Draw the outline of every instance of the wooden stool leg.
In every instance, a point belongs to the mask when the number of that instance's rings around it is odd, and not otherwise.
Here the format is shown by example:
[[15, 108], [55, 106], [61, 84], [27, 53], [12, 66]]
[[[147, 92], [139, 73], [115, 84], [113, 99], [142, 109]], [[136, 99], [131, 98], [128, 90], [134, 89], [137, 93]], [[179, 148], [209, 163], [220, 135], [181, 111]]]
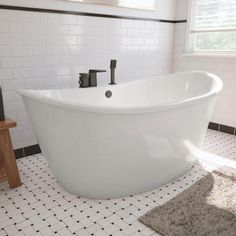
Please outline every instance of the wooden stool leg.
[[3, 161], [2, 159], [2, 164], [7, 174], [9, 185], [12, 189], [21, 185], [21, 182], [17, 165], [13, 148], [10, 135], [8, 129], [5, 130], [2, 130], [0, 133], [0, 150], [2, 155]]

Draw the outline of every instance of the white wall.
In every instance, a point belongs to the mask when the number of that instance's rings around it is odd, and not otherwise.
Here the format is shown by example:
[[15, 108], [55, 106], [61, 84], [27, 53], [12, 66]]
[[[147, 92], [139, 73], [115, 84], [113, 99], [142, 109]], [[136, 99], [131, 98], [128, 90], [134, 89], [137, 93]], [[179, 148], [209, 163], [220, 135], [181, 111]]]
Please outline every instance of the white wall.
[[[117, 82], [120, 83], [125, 81], [138, 79], [148, 76], [170, 73], [172, 69], [173, 46], [174, 24], [142, 21], [91, 17], [46, 13], [28, 12], [12, 10], [0, 10], [0, 84], [3, 88], [6, 114], [17, 121], [17, 128], [11, 130], [14, 148], [20, 148], [37, 143], [23, 106], [21, 99], [16, 90], [20, 88], [35, 89], [77, 87], [78, 76], [79, 72], [86, 72], [90, 68], [105, 69], [109, 70], [109, 62], [112, 57], [118, 60], [117, 70]], [[142, 11], [101, 7], [96, 8], [91, 5], [76, 4], [53, 0], [38, 1], [26, 0], [5, 1], [0, 0], [0, 4], [12, 4], [22, 6], [54, 8], [68, 10], [93, 11], [105, 13], [155, 17], [169, 19], [174, 19], [175, 0], [163, 0], [158, 2], [159, 9], [153, 13]], [[99, 76], [99, 84], [107, 84], [109, 80], [109, 72]]]
[[[174, 71], [202, 70], [214, 73], [219, 76], [220, 76], [223, 81], [224, 85], [223, 91], [220, 94], [216, 106], [212, 119], [213, 122], [224, 124], [230, 126], [236, 127], [236, 56], [232, 57], [228, 57], [196, 56], [183, 56], [184, 50], [186, 31], [186, 23], [181, 24], [176, 24], [175, 28], [174, 57]], [[188, 0], [177, 0], [176, 15], [177, 19], [183, 19], [187, 17], [187, 12]]]
[[178, 20], [186, 20], [187, 18], [187, 12], [188, 0], [176, 0], [176, 8], [175, 19]]

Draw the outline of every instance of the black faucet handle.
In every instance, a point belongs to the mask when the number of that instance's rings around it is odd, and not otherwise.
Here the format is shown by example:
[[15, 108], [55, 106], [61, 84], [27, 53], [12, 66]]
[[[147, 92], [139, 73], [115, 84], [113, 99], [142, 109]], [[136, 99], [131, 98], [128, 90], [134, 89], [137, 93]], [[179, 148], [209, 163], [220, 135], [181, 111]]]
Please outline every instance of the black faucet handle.
[[110, 61], [110, 68], [113, 69], [111, 68], [115, 69], [116, 68], [117, 60], [113, 59]]
[[80, 77], [79, 78], [79, 84], [81, 88], [86, 88], [90, 86], [89, 81], [89, 74], [87, 73], [79, 73]]

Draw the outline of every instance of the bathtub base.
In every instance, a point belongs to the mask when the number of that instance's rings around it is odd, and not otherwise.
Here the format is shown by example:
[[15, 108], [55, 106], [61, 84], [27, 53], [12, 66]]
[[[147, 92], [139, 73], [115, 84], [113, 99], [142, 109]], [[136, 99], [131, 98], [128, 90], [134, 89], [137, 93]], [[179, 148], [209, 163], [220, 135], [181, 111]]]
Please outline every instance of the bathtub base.
[[71, 193], [81, 197], [92, 199], [107, 199], [120, 198], [129, 196], [139, 194], [153, 190], [172, 181], [173, 181], [187, 173], [197, 163], [194, 159], [185, 163], [179, 163], [178, 168], [169, 168], [169, 172], [159, 167], [156, 168], [159, 173], [152, 177], [144, 178], [140, 175], [133, 178], [121, 179], [120, 181], [107, 177], [109, 181], [106, 185], [99, 182], [92, 178], [90, 182], [89, 178], [86, 183], [80, 181], [79, 177], [73, 181], [70, 179], [65, 178], [61, 179], [60, 176], [57, 176], [57, 180], [61, 187], [65, 190]]

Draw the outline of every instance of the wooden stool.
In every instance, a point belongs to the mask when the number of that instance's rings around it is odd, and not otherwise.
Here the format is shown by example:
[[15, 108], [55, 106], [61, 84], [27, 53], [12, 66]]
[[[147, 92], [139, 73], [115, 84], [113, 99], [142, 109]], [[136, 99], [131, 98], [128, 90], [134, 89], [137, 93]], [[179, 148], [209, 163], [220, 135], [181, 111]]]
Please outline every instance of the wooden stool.
[[6, 121], [0, 121], [0, 182], [3, 181], [8, 180], [8, 181], [10, 188], [14, 188], [20, 186], [21, 182], [19, 173], [17, 165], [13, 148], [9, 131], [9, 128], [13, 128], [16, 127], [16, 122], [9, 119], [4, 120]]

